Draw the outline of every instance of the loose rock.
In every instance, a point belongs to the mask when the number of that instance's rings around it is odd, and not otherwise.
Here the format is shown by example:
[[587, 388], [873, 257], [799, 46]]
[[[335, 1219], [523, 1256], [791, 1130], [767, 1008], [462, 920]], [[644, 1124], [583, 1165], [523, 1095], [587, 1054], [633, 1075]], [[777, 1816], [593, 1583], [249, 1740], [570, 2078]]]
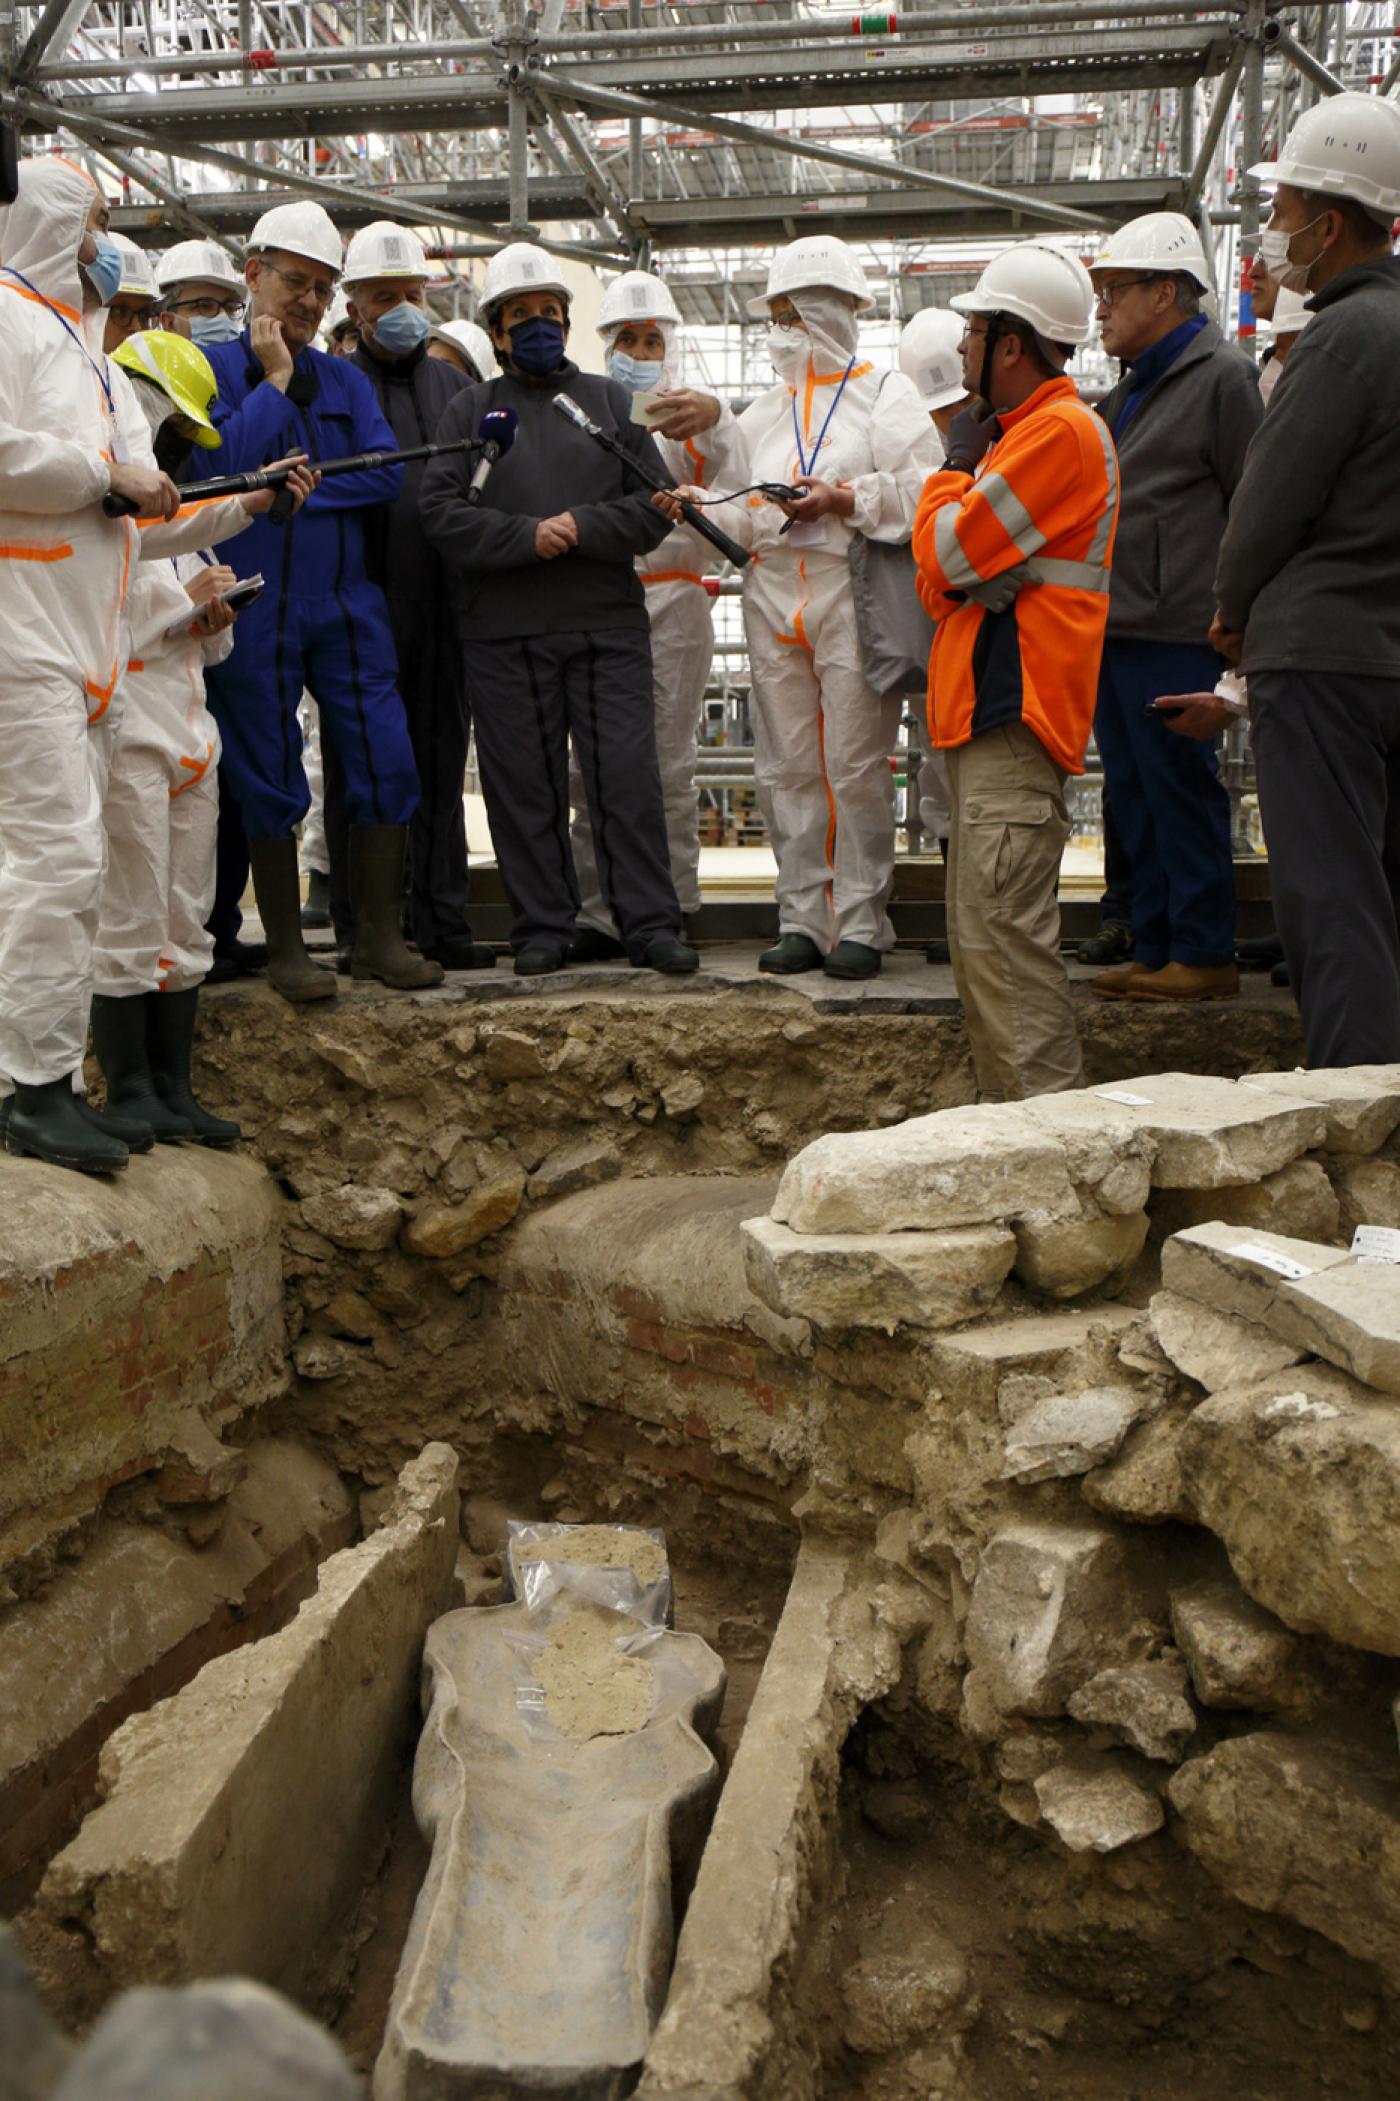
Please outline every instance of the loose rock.
[[1172, 1521], [1194, 1523], [1196, 1516], [1179, 1464], [1179, 1442], [1189, 1411], [1171, 1407], [1139, 1424], [1129, 1435], [1117, 1457], [1086, 1475], [1080, 1485], [1085, 1501], [1097, 1512], [1132, 1523], [1157, 1524]]
[[987, 1225], [933, 1232], [833, 1235], [798, 1233], [770, 1218], [756, 1218], [741, 1226], [748, 1283], [755, 1294], [777, 1313], [827, 1327], [877, 1327], [891, 1333], [898, 1324], [944, 1329], [972, 1319], [992, 1305], [1016, 1255], [1016, 1241], [1004, 1227]]
[[1339, 1238], [1338, 1199], [1323, 1165], [1312, 1159], [1298, 1159], [1256, 1183], [1205, 1191], [1172, 1189], [1156, 1191], [1150, 1207], [1154, 1233], [1162, 1237], [1205, 1223], [1220, 1222], [1320, 1243], [1332, 1243]]
[[1210, 1391], [1250, 1382], [1296, 1362], [1304, 1353], [1299, 1347], [1280, 1340], [1267, 1328], [1208, 1307], [1169, 1291], [1156, 1293], [1148, 1309], [1152, 1332], [1164, 1353], [1178, 1369]]
[[962, 1956], [951, 1941], [932, 1935], [922, 1939], [914, 1954], [874, 1955], [854, 1964], [842, 1978], [841, 1993], [845, 2011], [843, 2038], [849, 2048], [863, 2055], [879, 2055], [909, 2046], [945, 2028], [967, 1994], [967, 1972]]
[[1151, 1759], [1168, 1763], [1179, 1762], [1197, 1729], [1196, 1715], [1185, 1694], [1186, 1671], [1179, 1663], [1163, 1661], [1112, 1667], [1099, 1673], [1069, 1699], [1069, 1715], [1083, 1724], [1111, 1729], [1122, 1743]]
[[474, 1190], [458, 1205], [429, 1204], [421, 1209], [405, 1228], [404, 1243], [412, 1252], [439, 1259], [451, 1258], [499, 1231], [515, 1217], [524, 1195], [525, 1177], [517, 1168]]
[[1075, 1759], [1053, 1766], [1035, 1780], [1034, 1791], [1042, 1816], [1070, 1851], [1107, 1853], [1150, 1836], [1164, 1825], [1165, 1817], [1160, 1799], [1117, 1759], [1085, 1752]]
[[1004, 1529], [984, 1550], [963, 1635], [970, 1668], [964, 1692], [974, 1714], [981, 1703], [1001, 1715], [1053, 1716], [1063, 1713], [1071, 1694], [1107, 1664], [1130, 1660], [1143, 1640], [1144, 1595], [1123, 1540], [1108, 1528], [1096, 1525], [1024, 1524]]
[[348, 1182], [337, 1187], [321, 1191], [304, 1198], [301, 1206], [304, 1222], [340, 1248], [358, 1251], [377, 1251], [389, 1247], [396, 1238], [404, 1210], [398, 1198], [387, 1190]]
[[1042, 1133], [1017, 1104], [947, 1109], [885, 1130], [824, 1136], [798, 1153], [785, 1172], [772, 1211], [773, 1218], [800, 1233], [878, 1233], [937, 1229], [1009, 1219], [1033, 1209], [1071, 1215], [1077, 1207], [1062, 1146]]
[[1065, 1220], [1038, 1211], [1019, 1218], [1016, 1223], [1017, 1273], [1028, 1286], [1057, 1298], [1068, 1298], [1108, 1284], [1129, 1268], [1141, 1252], [1147, 1238], [1149, 1222], [1144, 1209], [1128, 1215], [1087, 1216]]
[[1082, 1474], [1114, 1456], [1132, 1427], [1152, 1405], [1145, 1393], [1124, 1387], [1103, 1387], [1041, 1400], [1020, 1417], [1006, 1443], [1006, 1476], [1027, 1485]]
[[1220, 1708], [1283, 1711], [1307, 1705], [1309, 1687], [1300, 1641], [1270, 1613], [1253, 1601], [1226, 1574], [1183, 1585], [1171, 1593], [1170, 1608], [1174, 1640], [1188, 1668], [1195, 1693], [1204, 1705]]

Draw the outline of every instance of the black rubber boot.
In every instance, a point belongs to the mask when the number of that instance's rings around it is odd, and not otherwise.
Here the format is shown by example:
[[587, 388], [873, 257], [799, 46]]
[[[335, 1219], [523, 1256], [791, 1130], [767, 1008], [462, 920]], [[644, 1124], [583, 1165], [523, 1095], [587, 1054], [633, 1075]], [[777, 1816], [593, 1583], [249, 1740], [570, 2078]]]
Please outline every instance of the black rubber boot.
[[101, 1133], [83, 1112], [69, 1076], [37, 1085], [16, 1084], [4, 1130], [4, 1146], [9, 1153], [86, 1173], [110, 1173], [126, 1169], [129, 1157], [127, 1146]]
[[845, 980], [860, 980], [873, 978], [879, 974], [882, 966], [882, 953], [872, 946], [851, 940], [843, 940], [822, 961], [823, 972], [830, 977]]
[[444, 936], [440, 941], [423, 947], [421, 953], [430, 960], [439, 963], [445, 972], [470, 971], [495, 968], [496, 950], [489, 945], [476, 942], [468, 935]]
[[627, 960], [627, 949], [620, 940], [591, 927], [578, 927], [567, 951], [567, 961], [577, 964]]
[[674, 935], [658, 935], [648, 942], [640, 957], [632, 959], [634, 967], [647, 968], [664, 975], [687, 975], [698, 971], [700, 960], [698, 951]]
[[198, 995], [197, 986], [176, 992], [159, 992], [146, 995], [146, 1036], [150, 1068], [157, 1093], [167, 1108], [187, 1121], [195, 1138], [205, 1146], [226, 1147], [236, 1144], [243, 1135], [239, 1124], [206, 1111], [192, 1092], [191, 1068]]
[[334, 973], [315, 966], [306, 951], [301, 928], [299, 878], [296, 841], [291, 837], [249, 840], [249, 857], [256, 898], [268, 946], [267, 977], [274, 990], [290, 1002], [299, 1003], [334, 997], [337, 989]]
[[350, 975], [357, 980], [374, 979], [398, 990], [428, 989], [442, 983], [443, 967], [410, 949], [404, 941], [401, 922], [408, 828], [376, 824], [350, 828], [350, 881], [355, 933]]
[[92, 1127], [105, 1136], [126, 1145], [129, 1152], [144, 1153], [154, 1150], [155, 1134], [150, 1124], [137, 1118], [115, 1114], [106, 1109], [98, 1111], [81, 1095], [75, 1093], [75, 1099], [83, 1116]]
[[759, 956], [757, 966], [761, 972], [780, 974], [797, 974], [822, 968], [823, 954], [810, 938], [800, 934], [791, 933], [781, 936], [778, 942]]
[[313, 869], [308, 872], [306, 899], [301, 909], [301, 924], [304, 929], [313, 930], [329, 928], [331, 924], [329, 874]]
[[149, 1064], [146, 1035], [146, 1004], [151, 995], [114, 996], [97, 994], [93, 999], [91, 1021], [94, 1050], [106, 1081], [108, 1105], [116, 1114], [132, 1116], [150, 1127], [159, 1143], [175, 1143], [193, 1136], [191, 1124], [158, 1096]]
[[514, 974], [521, 976], [552, 974], [565, 968], [566, 958], [564, 949], [551, 944], [539, 943], [527, 945], [516, 953], [514, 960]]

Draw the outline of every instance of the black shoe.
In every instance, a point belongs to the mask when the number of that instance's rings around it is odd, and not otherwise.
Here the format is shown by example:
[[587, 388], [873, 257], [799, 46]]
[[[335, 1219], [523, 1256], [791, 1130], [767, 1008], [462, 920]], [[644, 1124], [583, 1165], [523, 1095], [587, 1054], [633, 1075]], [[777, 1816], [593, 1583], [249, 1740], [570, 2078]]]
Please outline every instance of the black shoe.
[[1242, 972], [1253, 971], [1268, 971], [1284, 960], [1282, 942], [1275, 936], [1242, 939], [1236, 943], [1236, 960], [1238, 969]]
[[759, 955], [757, 966], [761, 972], [780, 974], [797, 974], [822, 968], [822, 953], [810, 938], [799, 934], [785, 934], [774, 946]]
[[930, 941], [926, 946], [925, 951], [926, 963], [935, 966], [945, 966], [951, 964], [951, 950], [947, 939]]
[[100, 1132], [83, 1112], [69, 1076], [38, 1085], [16, 1084], [3, 1134], [7, 1152], [87, 1173], [110, 1173], [126, 1169], [129, 1155], [127, 1146]]
[[843, 940], [822, 961], [823, 974], [842, 980], [859, 980], [873, 978], [879, 974], [882, 966], [882, 953], [873, 947], [851, 940]]
[[243, 975], [238, 966], [231, 958], [216, 951], [205, 977], [204, 984], [211, 986], [232, 982]]
[[497, 959], [495, 950], [490, 945], [476, 942], [468, 935], [446, 937], [423, 947], [421, 952], [429, 960], [437, 963], [447, 972], [493, 969]]
[[239, 939], [227, 944], [215, 944], [215, 964], [226, 966], [229, 976], [255, 975], [266, 969], [269, 951], [266, 943], [245, 943]]
[[94, 1049], [106, 1083], [108, 1105], [115, 1114], [131, 1116], [150, 1127], [158, 1143], [175, 1143], [193, 1136], [192, 1123], [161, 1099], [150, 1068], [147, 1041], [147, 1000], [164, 996], [157, 994], [120, 996], [98, 995], [92, 999], [91, 1022]]
[[563, 970], [567, 958], [564, 949], [555, 945], [541, 943], [527, 945], [516, 954], [514, 961], [514, 974], [521, 976], [528, 976], [548, 974]]
[[660, 935], [648, 942], [640, 957], [633, 959], [633, 966], [650, 969], [665, 975], [688, 975], [698, 970], [700, 961], [699, 952], [677, 937]]
[[1288, 988], [1291, 984], [1291, 976], [1288, 963], [1284, 960], [1274, 965], [1270, 973], [1270, 981], [1273, 986], [1281, 988]]
[[1098, 933], [1081, 944], [1076, 951], [1077, 960], [1083, 964], [1104, 968], [1130, 960], [1133, 952], [1134, 939], [1131, 927], [1117, 923], [1110, 923], [1101, 927]]
[[306, 898], [301, 908], [300, 919], [303, 929], [311, 930], [328, 928], [331, 924], [329, 874], [313, 869], [308, 872]]
[[577, 964], [610, 961], [626, 961], [628, 952], [621, 941], [592, 927], [578, 927], [567, 951], [567, 961]]
[[188, 1123], [195, 1138], [203, 1145], [220, 1148], [232, 1146], [242, 1138], [241, 1127], [234, 1121], [213, 1115], [200, 1104], [192, 1090], [191, 1068], [198, 995], [198, 987], [176, 992], [159, 992], [146, 995], [146, 1027], [149, 1064], [157, 1094], [168, 1109]]

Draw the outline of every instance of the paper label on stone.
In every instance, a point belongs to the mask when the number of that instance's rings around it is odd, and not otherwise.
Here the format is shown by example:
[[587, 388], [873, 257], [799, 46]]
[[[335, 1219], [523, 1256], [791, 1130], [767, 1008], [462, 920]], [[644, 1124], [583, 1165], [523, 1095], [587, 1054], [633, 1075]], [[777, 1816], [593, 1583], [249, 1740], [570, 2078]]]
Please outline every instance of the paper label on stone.
[[1098, 1098], [1127, 1106], [1151, 1106], [1151, 1099], [1129, 1091], [1109, 1089], [1097, 1089]]
[[1310, 1266], [1253, 1243], [1240, 1243], [1226, 1251], [1231, 1258], [1243, 1258], [1268, 1269], [1289, 1280], [1297, 1280], [1314, 1273]]
[[1351, 1246], [1351, 1253], [1361, 1264], [1400, 1264], [1400, 1230], [1380, 1226], [1363, 1224], [1356, 1227]]

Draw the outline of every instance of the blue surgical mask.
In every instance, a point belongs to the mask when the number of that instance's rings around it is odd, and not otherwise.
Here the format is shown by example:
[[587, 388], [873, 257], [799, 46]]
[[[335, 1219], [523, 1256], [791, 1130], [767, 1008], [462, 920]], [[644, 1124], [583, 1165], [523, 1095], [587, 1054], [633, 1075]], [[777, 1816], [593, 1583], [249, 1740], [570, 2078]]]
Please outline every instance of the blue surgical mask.
[[79, 265], [95, 292], [101, 306], [107, 306], [120, 288], [123, 271], [123, 260], [120, 251], [110, 239], [98, 233], [96, 237], [96, 253], [93, 260]]
[[610, 376], [626, 388], [629, 393], [648, 392], [659, 384], [663, 370], [663, 361], [636, 359], [619, 349], [610, 353], [609, 364]]
[[543, 377], [555, 372], [564, 361], [565, 331], [563, 324], [556, 320], [535, 316], [510, 328], [508, 332], [511, 358], [516, 367], [526, 374]]
[[241, 333], [240, 323], [233, 317], [227, 314], [221, 314], [211, 317], [195, 317], [190, 322], [192, 341], [202, 349], [238, 340]]
[[374, 322], [372, 331], [375, 344], [392, 357], [406, 356], [423, 344], [432, 324], [426, 310], [407, 301], [403, 301], [389, 309]]

